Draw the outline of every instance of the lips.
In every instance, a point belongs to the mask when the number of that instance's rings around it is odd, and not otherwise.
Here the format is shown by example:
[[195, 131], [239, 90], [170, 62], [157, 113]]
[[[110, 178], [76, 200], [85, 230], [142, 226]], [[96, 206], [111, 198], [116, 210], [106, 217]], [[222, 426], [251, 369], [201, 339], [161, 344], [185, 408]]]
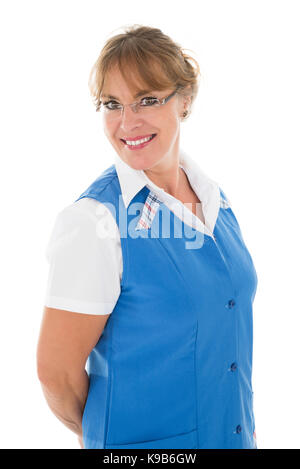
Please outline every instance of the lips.
[[154, 138], [157, 135], [155, 134], [148, 134], [146, 135], [134, 137], [126, 137], [125, 139], [121, 138], [120, 140], [124, 143], [126, 143], [126, 139], [128, 141], [134, 141], [139, 140], [150, 137]]

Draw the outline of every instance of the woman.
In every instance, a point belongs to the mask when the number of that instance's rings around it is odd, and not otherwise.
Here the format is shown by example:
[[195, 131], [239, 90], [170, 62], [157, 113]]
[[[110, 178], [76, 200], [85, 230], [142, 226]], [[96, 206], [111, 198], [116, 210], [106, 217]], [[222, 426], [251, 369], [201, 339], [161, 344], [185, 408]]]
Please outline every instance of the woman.
[[115, 151], [115, 161], [70, 205], [59, 213], [48, 248], [50, 268], [44, 315], [38, 346], [38, 374], [48, 403], [58, 418], [77, 434], [83, 448], [256, 448], [251, 380], [252, 366], [252, 307], [257, 285], [256, 272], [229, 201], [217, 183], [205, 175], [196, 162], [180, 148], [180, 126], [189, 114], [197, 93], [198, 64], [158, 28], [135, 26], [107, 40], [89, 78], [97, 110], [103, 111], [104, 132]]

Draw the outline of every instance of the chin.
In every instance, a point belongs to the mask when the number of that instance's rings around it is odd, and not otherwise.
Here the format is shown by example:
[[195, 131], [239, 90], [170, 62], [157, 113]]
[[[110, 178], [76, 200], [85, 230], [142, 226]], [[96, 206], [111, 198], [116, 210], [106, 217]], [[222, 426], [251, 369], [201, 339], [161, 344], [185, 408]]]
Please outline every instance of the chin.
[[150, 161], [149, 162], [149, 158], [141, 156], [141, 154], [125, 155], [122, 152], [119, 156], [124, 162], [134, 169], [138, 170], [142, 170], [151, 168], [155, 163]]

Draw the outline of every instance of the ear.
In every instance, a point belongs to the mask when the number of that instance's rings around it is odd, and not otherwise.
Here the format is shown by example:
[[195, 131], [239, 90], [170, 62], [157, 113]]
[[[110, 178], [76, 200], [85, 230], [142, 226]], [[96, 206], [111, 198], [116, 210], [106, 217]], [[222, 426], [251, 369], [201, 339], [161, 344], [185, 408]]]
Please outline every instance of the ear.
[[181, 120], [184, 120], [187, 116], [189, 114], [191, 102], [191, 96], [184, 96], [183, 99], [182, 103]]
[[191, 85], [187, 85], [184, 90], [184, 92], [185, 96], [183, 96], [183, 100], [184, 110], [188, 110], [190, 106], [192, 101], [192, 96], [191, 98], [192, 92], [192, 87]]
[[184, 90], [184, 94], [181, 94], [180, 99], [180, 108], [179, 106], [180, 116], [181, 120], [182, 120], [188, 115], [192, 101], [191, 90], [191, 85], [188, 85]]
[[191, 104], [191, 96], [189, 95], [190, 96], [185, 96], [184, 99], [184, 110], [188, 110]]

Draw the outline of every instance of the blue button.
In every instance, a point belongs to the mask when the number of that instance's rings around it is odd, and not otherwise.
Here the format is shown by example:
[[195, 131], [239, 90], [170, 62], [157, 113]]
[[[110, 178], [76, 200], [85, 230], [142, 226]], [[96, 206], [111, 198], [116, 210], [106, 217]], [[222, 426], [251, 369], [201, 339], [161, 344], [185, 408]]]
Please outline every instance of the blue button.
[[234, 362], [233, 362], [230, 367], [231, 372], [232, 371], [236, 371], [237, 367], [237, 364]]
[[228, 306], [229, 308], [233, 308], [235, 304], [235, 301], [232, 299], [231, 298], [228, 302]]
[[241, 433], [242, 429], [242, 428], [239, 424], [236, 428], [236, 433], [239, 434]]

